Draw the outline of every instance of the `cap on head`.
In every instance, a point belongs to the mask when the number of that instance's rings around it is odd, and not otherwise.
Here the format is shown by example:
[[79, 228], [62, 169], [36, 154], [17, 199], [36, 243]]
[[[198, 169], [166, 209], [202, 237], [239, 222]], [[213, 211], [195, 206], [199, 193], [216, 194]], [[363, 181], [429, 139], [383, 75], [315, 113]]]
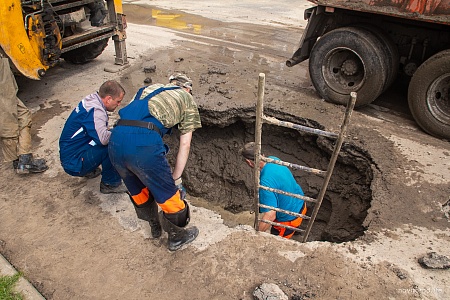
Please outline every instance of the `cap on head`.
[[253, 142], [248, 142], [250, 143], [246, 143], [239, 151], [239, 153], [246, 159], [250, 159], [248, 160], [254, 161], [255, 151], [255, 143]]
[[191, 93], [192, 91], [192, 81], [187, 75], [179, 73], [180, 74], [171, 75], [169, 78], [169, 82], [178, 85], [178, 86], [188, 88]]

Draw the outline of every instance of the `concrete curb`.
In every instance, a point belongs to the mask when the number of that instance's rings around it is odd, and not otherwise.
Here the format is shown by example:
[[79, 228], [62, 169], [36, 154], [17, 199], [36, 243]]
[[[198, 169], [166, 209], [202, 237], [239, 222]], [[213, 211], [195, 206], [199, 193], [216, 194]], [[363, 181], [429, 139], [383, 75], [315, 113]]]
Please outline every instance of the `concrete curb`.
[[[23, 277], [20, 278], [16, 283], [15, 287], [15, 291], [21, 293], [25, 300], [46, 300], [35, 288], [30, 282]], [[11, 265], [0, 253], [0, 276], [12, 276], [19, 272]]]

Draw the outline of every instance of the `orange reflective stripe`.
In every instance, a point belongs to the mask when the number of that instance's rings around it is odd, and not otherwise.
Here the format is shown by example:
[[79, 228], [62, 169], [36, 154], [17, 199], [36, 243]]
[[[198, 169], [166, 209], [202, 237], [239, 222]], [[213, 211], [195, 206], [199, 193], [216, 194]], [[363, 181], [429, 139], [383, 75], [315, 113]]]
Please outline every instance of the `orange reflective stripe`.
[[294, 235], [294, 232], [293, 232], [290, 234], [282, 237], [289, 239]]
[[184, 209], [185, 208], [185, 204], [183, 200], [181, 200], [180, 195], [180, 191], [177, 191], [172, 197], [168, 199], [163, 203], [158, 203], [158, 204], [165, 213], [176, 213]]
[[[282, 222], [274, 221], [280, 224], [296, 228], [300, 226], [303, 220], [303, 219], [299, 217], [291, 221]], [[279, 226], [274, 226], [275, 229], [279, 231], [279, 236], [290, 239], [294, 234], [295, 232], [294, 230], [292, 233], [285, 236], [284, 235], [286, 228]], [[302, 215], [305, 215], [307, 211], [306, 205], [304, 205], [304, 207], [302, 211], [301, 212]]]
[[143, 204], [148, 201], [149, 197], [149, 191], [147, 187], [144, 187], [139, 194], [131, 196], [136, 205], [140, 205]]

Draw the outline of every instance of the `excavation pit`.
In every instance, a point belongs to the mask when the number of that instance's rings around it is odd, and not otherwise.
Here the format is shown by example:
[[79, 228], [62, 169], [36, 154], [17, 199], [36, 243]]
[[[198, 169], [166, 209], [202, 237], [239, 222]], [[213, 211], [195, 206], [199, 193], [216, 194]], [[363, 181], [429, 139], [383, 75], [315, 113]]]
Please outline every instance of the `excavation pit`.
[[[239, 149], [246, 143], [254, 140], [255, 123], [250, 111], [239, 110], [220, 113], [213, 111], [201, 111], [203, 127], [194, 132], [189, 160], [183, 175], [184, 185], [190, 196], [203, 198], [213, 206], [219, 206], [233, 214], [254, 210], [254, 199], [253, 170], [247, 165], [239, 154]], [[342, 147], [321, 206], [307, 241], [321, 241], [340, 242], [351, 241], [362, 235], [366, 229], [363, 224], [371, 204], [372, 160], [366, 151], [348, 143], [344, 143]], [[334, 146], [334, 140], [300, 132], [296, 130], [268, 124], [264, 124], [262, 134], [262, 154], [276, 156], [285, 161], [326, 171]], [[307, 197], [316, 198], [324, 181], [324, 177], [303, 171], [291, 170]], [[321, 125], [314, 121], [291, 116], [273, 111], [271, 115], [280, 119], [324, 130]], [[176, 151], [178, 137], [174, 135], [167, 142], [173, 150], [167, 157], [173, 162]], [[307, 201], [308, 211], [307, 215], [311, 216], [314, 204]], [[308, 222], [304, 221], [302, 225], [305, 229]], [[254, 225], [250, 221], [248, 225]]]

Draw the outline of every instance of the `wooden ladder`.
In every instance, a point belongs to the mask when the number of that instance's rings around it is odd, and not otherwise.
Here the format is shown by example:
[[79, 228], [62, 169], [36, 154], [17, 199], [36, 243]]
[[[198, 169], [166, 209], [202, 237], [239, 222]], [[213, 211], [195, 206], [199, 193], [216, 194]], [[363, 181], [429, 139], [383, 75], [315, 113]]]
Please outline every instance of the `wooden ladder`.
[[[306, 242], [320, 207], [328, 186], [328, 184], [334, 169], [335, 163], [339, 154], [349, 122], [356, 100], [357, 95], [354, 91], [350, 94], [341, 128], [338, 134], [288, 122], [264, 115], [264, 110], [263, 108], [264, 100], [265, 74], [260, 72], [258, 84], [258, 95], [256, 111], [255, 138], [255, 166], [254, 170], [255, 190], [255, 221], [254, 226], [257, 231], [259, 221], [286, 228], [303, 234], [302, 242]], [[320, 170], [279, 160], [275, 160], [261, 156], [262, 126], [264, 122], [274, 125], [290, 128], [312, 134], [336, 139], [335, 146], [326, 171]], [[289, 167], [293, 169], [300, 170], [323, 176], [324, 180], [317, 198], [312, 198], [290, 193], [260, 185], [260, 170], [259, 166], [261, 161], [267, 162]], [[287, 195], [305, 201], [315, 203], [311, 217], [296, 212], [288, 211], [259, 203], [259, 189], [267, 190], [272, 192]], [[260, 219], [259, 214], [259, 207], [265, 208], [298, 217], [309, 221], [306, 230], [285, 225], [275, 222]]]

